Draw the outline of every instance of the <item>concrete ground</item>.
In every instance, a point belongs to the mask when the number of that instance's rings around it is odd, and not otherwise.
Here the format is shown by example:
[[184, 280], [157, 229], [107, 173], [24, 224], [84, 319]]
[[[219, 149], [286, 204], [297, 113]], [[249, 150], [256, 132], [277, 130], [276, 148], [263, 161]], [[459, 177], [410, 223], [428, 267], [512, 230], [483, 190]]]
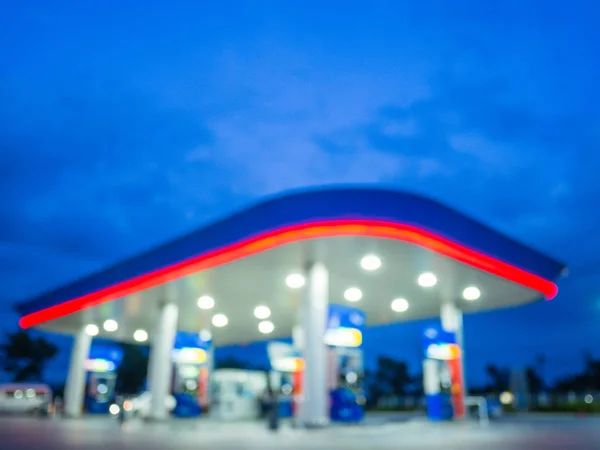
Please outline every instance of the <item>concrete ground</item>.
[[66, 450], [76, 449], [131, 450], [188, 449], [321, 449], [466, 449], [507, 450], [600, 449], [600, 417], [552, 416], [522, 416], [503, 419], [484, 427], [472, 422], [433, 424], [421, 419], [395, 420], [377, 418], [359, 426], [336, 426], [321, 430], [296, 430], [286, 425], [276, 434], [269, 433], [263, 423], [220, 423], [209, 420], [181, 420], [155, 424], [132, 421], [121, 426], [112, 418], [89, 418], [78, 420], [0, 417], [0, 449], [5, 450], [23, 449]]

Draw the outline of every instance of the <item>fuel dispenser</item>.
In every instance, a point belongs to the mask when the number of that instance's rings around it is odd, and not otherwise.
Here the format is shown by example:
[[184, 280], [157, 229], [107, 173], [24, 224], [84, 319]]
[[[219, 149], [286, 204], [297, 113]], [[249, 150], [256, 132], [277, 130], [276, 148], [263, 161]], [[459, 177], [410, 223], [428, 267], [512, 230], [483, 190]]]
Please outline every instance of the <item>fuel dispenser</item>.
[[203, 339], [202, 333], [177, 332], [174, 347], [172, 354], [173, 368], [172, 393], [176, 403], [173, 413], [176, 417], [199, 417], [208, 404], [209, 351], [212, 343], [210, 339]]
[[[328, 363], [328, 384], [330, 395], [330, 420], [341, 422], [357, 422], [363, 419], [366, 400], [364, 390], [364, 375], [362, 345], [362, 334], [365, 324], [365, 313], [357, 309], [341, 305], [329, 304], [327, 327], [324, 340], [327, 347]], [[272, 380], [278, 380], [273, 387], [278, 391], [280, 416], [285, 417], [297, 416], [299, 405], [302, 400], [304, 363], [297, 345], [281, 342], [272, 342], [267, 346], [272, 369], [276, 375]]]
[[332, 303], [329, 307], [328, 324], [325, 339], [329, 354], [330, 386], [330, 398], [331, 402], [330, 417], [332, 421], [341, 422], [360, 422], [364, 417], [364, 412], [366, 401], [364, 390], [364, 372], [362, 344], [362, 336], [366, 320], [364, 312], [358, 309]]
[[424, 344], [423, 379], [426, 402], [427, 414], [430, 420], [441, 421], [463, 417], [465, 412], [462, 381], [461, 350], [457, 343], [455, 334], [444, 330], [440, 327], [428, 327], [424, 332], [423, 338]]
[[91, 414], [108, 414], [110, 406], [115, 401], [116, 370], [123, 359], [123, 351], [118, 345], [105, 343], [96, 343], [91, 346], [89, 358], [85, 361], [85, 366], [87, 373], [87, 382], [85, 400], [84, 400], [86, 411]]

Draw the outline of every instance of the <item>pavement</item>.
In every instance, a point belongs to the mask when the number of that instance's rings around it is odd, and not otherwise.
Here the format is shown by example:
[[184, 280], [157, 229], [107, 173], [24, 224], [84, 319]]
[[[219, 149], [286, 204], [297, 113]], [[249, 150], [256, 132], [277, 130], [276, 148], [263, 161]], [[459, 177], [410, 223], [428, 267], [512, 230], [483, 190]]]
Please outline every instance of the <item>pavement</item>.
[[277, 433], [268, 432], [266, 424], [257, 422], [224, 423], [206, 419], [172, 420], [162, 423], [149, 423], [133, 420], [122, 425], [112, 418], [89, 417], [77, 420], [0, 417], [0, 449], [45, 450], [100, 449], [104, 450], [213, 449], [342, 449], [466, 449], [507, 450], [600, 449], [600, 417], [552, 416], [531, 415], [506, 418], [483, 426], [475, 422], [453, 423], [431, 423], [419, 418], [396, 420], [369, 420], [361, 426], [334, 426], [320, 430], [294, 429], [285, 423]]

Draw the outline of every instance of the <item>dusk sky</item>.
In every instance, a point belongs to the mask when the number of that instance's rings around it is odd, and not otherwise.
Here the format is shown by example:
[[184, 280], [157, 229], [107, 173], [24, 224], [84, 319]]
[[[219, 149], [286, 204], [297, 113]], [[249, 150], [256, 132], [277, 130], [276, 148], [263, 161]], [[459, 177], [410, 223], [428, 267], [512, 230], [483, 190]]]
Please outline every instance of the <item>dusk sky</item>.
[[[465, 328], [468, 379], [483, 383], [485, 364], [524, 365], [543, 352], [549, 378], [581, 368], [584, 349], [600, 355], [600, 206], [600, 61], [599, 7], [592, 1], [303, 1], [238, 1], [211, 2], [97, 1], [8, 1], [0, 15], [0, 262], [0, 328], [8, 332], [17, 329], [13, 304], [199, 227], [264, 196], [293, 188], [342, 183], [381, 184], [430, 196], [568, 264], [571, 275], [560, 281], [558, 298], [521, 308], [466, 317]], [[418, 371], [420, 323], [368, 330], [365, 339], [371, 362], [376, 355], [375, 347], [385, 347], [387, 354], [410, 361], [413, 371]], [[50, 370], [58, 375], [68, 356], [65, 350]]]

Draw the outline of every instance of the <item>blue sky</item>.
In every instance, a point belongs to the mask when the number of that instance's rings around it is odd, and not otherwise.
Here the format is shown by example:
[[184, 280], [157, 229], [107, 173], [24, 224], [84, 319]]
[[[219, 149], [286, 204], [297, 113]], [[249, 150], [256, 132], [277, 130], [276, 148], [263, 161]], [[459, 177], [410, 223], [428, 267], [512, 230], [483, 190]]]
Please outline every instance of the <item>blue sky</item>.
[[[600, 228], [599, 125], [600, 34], [595, 23], [599, 8], [591, 1], [419, 2], [395, 1], [268, 2], [242, 0], [217, 2], [99, 2], [9, 2], [0, 18], [0, 42], [4, 42], [0, 64], [0, 259], [2, 329], [13, 330], [15, 319], [10, 306], [16, 301], [68, 281], [195, 228], [261, 197], [291, 188], [348, 182], [385, 184], [429, 195], [568, 263], [572, 270], [556, 300], [519, 309], [467, 317], [466, 328], [469, 377], [480, 380], [484, 364], [491, 359], [503, 364], [524, 364], [543, 351], [552, 377], [580, 364], [582, 352], [600, 339], [600, 239], [595, 232]], [[419, 324], [375, 330], [366, 338], [368, 348], [389, 340], [390, 353], [416, 362]]]

